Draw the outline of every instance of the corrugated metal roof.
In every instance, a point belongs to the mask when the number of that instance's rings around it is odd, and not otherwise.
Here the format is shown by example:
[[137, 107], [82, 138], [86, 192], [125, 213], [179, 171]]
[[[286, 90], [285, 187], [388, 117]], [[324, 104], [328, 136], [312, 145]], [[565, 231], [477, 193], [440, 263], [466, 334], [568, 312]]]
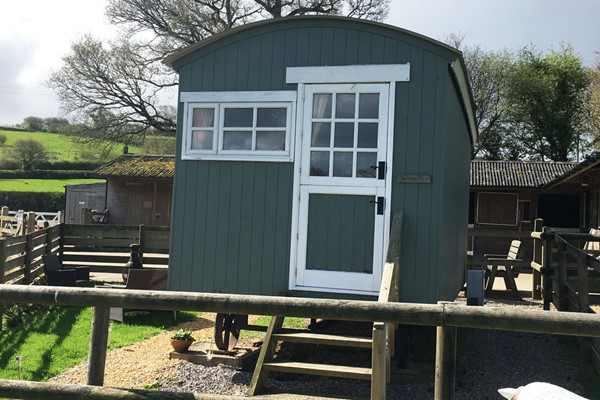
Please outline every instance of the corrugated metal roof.
[[98, 168], [91, 173], [92, 176], [102, 178], [126, 177], [129, 178], [147, 178], [170, 179], [174, 178], [174, 156], [170, 155], [143, 155], [125, 154], [105, 165]]
[[471, 160], [470, 183], [470, 187], [511, 188], [537, 188], [545, 185], [568, 172], [579, 164], [575, 162], [553, 162], [531, 161], [493, 161]]

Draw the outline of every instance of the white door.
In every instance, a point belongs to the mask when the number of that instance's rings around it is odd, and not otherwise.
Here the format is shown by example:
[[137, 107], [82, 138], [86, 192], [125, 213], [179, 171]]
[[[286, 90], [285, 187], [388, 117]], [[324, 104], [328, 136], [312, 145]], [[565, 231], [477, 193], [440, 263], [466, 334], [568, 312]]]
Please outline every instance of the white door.
[[300, 289], [324, 291], [373, 294], [378, 291], [383, 267], [386, 218], [386, 183], [389, 179], [387, 159], [389, 84], [339, 84], [335, 85], [306, 85], [303, 110], [300, 179], [300, 197], [297, 244], [295, 287]]

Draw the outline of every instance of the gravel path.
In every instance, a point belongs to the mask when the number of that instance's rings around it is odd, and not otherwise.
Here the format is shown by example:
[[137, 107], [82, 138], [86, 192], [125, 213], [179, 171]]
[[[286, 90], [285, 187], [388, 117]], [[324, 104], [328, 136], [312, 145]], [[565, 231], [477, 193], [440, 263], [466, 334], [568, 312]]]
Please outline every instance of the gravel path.
[[[582, 387], [577, 378], [578, 372], [573, 360], [565, 354], [563, 339], [556, 336], [485, 330], [467, 330], [465, 337], [465, 350], [457, 365], [456, 400], [491, 399], [501, 399], [496, 389], [507, 387], [517, 387], [535, 381], [549, 382], [583, 395]], [[244, 396], [250, 381], [251, 374], [223, 366], [207, 367], [168, 359], [169, 346], [167, 339], [171, 332], [166, 332], [145, 342], [110, 352], [107, 358], [107, 376], [105, 382], [106, 386], [139, 388], [154, 383], [163, 390]], [[369, 398], [370, 386], [368, 382], [312, 377], [301, 377], [293, 380], [269, 379], [267, 386], [272, 390], [325, 396], [336, 395], [345, 398]], [[433, 372], [432, 367], [423, 383], [388, 385], [387, 399], [429, 400], [433, 398]], [[196, 321], [185, 325], [193, 330], [197, 340], [209, 340], [212, 333], [211, 315], [204, 315]], [[524, 312], [541, 308], [540, 303], [527, 300], [517, 302], [489, 300], [486, 307], [516, 307]], [[80, 365], [51, 380], [66, 383], [85, 383], [86, 365]]]

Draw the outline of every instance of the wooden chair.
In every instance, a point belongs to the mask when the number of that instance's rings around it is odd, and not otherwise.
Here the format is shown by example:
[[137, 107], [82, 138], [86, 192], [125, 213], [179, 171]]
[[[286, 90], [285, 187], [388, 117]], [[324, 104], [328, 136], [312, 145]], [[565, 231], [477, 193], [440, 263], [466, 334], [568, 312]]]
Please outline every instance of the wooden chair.
[[46, 255], [42, 255], [42, 258], [44, 266], [44, 272], [47, 280], [47, 284], [51, 286], [90, 286], [90, 283], [89, 279], [90, 275], [89, 267], [82, 266], [80, 267], [64, 267], [60, 259], [57, 255], [50, 254]]
[[[164, 268], [133, 268], [129, 270], [128, 277], [126, 285], [107, 285], [101, 286], [98, 288], [109, 289], [116, 289], [153, 290], [166, 290], [167, 286], [168, 270]], [[119, 307], [110, 307], [110, 319], [123, 322], [124, 318], [124, 313], [131, 310], [125, 310]]]
[[[588, 252], [588, 254], [594, 257], [599, 258], [600, 256], [600, 242], [598, 241], [591, 241], [589, 242], [585, 242], [583, 249], [584, 251]], [[598, 237], [600, 236], [600, 228], [596, 229], [592, 228], [589, 232], [590, 235]]]
[[[503, 277], [507, 289], [512, 291], [517, 298], [519, 294], [514, 277], [518, 277], [521, 268], [510, 265], [511, 260], [520, 260], [521, 241], [517, 240], [513, 240], [507, 255], [490, 254], [485, 254], [484, 257], [490, 263], [487, 267], [486, 274], [487, 275], [486, 294], [490, 294], [496, 277]], [[503, 261], [507, 263], [499, 263]]]

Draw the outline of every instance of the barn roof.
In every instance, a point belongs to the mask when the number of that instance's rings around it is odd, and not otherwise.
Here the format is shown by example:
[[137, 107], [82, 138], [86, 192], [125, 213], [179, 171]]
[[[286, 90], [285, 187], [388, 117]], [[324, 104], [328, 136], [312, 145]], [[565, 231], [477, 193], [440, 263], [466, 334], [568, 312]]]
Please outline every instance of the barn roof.
[[493, 188], [540, 188], [564, 176], [580, 164], [576, 162], [555, 162], [533, 161], [495, 161], [471, 160], [470, 181], [470, 187]]
[[105, 165], [98, 168], [91, 173], [91, 176], [101, 178], [142, 178], [165, 179], [172, 179], [174, 176], [174, 155], [145, 155], [125, 154]]

